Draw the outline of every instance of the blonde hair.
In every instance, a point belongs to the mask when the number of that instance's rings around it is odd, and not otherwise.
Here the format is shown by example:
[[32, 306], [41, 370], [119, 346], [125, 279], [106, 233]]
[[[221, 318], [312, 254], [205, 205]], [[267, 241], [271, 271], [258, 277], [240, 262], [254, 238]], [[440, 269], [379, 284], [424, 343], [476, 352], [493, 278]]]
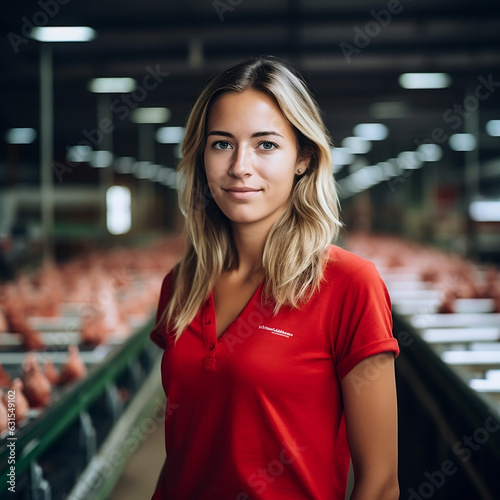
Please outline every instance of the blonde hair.
[[206, 125], [210, 107], [216, 98], [228, 92], [242, 92], [248, 89], [260, 91], [272, 96], [295, 131], [300, 155], [309, 158], [310, 162], [304, 174], [296, 178], [287, 209], [275, 223], [267, 238], [263, 254], [262, 265], [265, 275], [263, 297], [274, 302], [274, 313], [284, 306], [298, 307], [316, 291], [320, 284], [327, 255], [327, 246], [337, 237], [340, 226], [338, 200], [332, 172], [331, 143], [317, 104], [300, 76], [283, 62], [268, 56], [244, 61], [209, 80], [195, 104], [187, 122], [182, 151], [183, 157], [178, 168], [182, 181], [179, 196], [180, 207], [184, 216], [188, 242], [187, 252], [177, 267], [174, 285], [169, 303], [161, 315], [157, 326], [169, 325], [177, 340], [196, 315], [222, 273], [230, 268], [237, 258], [232, 239], [229, 221], [211, 197], [204, 169], [203, 159], [206, 142]]

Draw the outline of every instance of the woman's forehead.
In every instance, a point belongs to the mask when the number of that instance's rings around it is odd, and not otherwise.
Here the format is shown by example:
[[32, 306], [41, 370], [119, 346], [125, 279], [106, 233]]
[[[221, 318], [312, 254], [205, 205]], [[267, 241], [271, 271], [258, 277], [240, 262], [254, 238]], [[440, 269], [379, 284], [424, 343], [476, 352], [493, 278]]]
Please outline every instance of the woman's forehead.
[[207, 134], [210, 133], [211, 129], [228, 127], [239, 130], [253, 133], [266, 130], [289, 134], [293, 134], [293, 128], [282, 112], [276, 100], [268, 94], [254, 89], [250, 89], [240, 92], [232, 91], [219, 96], [212, 104], [209, 110], [207, 121]]

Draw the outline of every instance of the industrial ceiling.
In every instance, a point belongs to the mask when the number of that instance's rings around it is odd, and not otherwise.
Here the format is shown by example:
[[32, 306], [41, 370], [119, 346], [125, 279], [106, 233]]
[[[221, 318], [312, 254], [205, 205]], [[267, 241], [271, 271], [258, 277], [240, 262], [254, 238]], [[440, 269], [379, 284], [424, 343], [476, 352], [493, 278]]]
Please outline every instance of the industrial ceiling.
[[[389, 138], [376, 144], [367, 156], [367, 163], [381, 162], [406, 150], [414, 150], [421, 140], [436, 141], [431, 134], [440, 128], [446, 136], [463, 131], [468, 104], [471, 108], [477, 86], [483, 81], [485, 99], [478, 99], [480, 160], [487, 161], [498, 156], [500, 139], [485, 134], [484, 125], [488, 120], [500, 118], [500, 7], [499, 1], [413, 0], [312, 0], [199, 0], [185, 1], [40, 0], [36, 2], [11, 2], [2, 14], [4, 34], [0, 48], [1, 74], [0, 134], [13, 127], [40, 128], [40, 42], [28, 37], [31, 26], [86, 25], [96, 30], [97, 36], [92, 42], [53, 44], [54, 130], [54, 160], [63, 162], [68, 148], [83, 141], [97, 126], [97, 96], [88, 91], [88, 82], [95, 77], [134, 77], [139, 85], [155, 70], [157, 85], [128, 101], [129, 110], [139, 106], [167, 106], [172, 113], [168, 125], [182, 126], [203, 84], [209, 76], [248, 56], [270, 54], [286, 59], [304, 73], [324, 111], [327, 124], [336, 145], [351, 134], [356, 123], [383, 122], [389, 129]], [[6, 166], [17, 165], [16, 182], [38, 183], [39, 139], [31, 144], [14, 148], [3, 143], [0, 158], [0, 183], [9, 183]], [[138, 156], [138, 126], [130, 121], [129, 114], [114, 107], [113, 153], [117, 156]], [[429, 90], [407, 90], [398, 85], [398, 76], [406, 72], [446, 72], [453, 80], [448, 88]], [[155, 144], [155, 161], [174, 168], [177, 160], [172, 146]], [[75, 175], [67, 177], [67, 182], [84, 182], [84, 178]], [[348, 175], [345, 168], [338, 177]]]

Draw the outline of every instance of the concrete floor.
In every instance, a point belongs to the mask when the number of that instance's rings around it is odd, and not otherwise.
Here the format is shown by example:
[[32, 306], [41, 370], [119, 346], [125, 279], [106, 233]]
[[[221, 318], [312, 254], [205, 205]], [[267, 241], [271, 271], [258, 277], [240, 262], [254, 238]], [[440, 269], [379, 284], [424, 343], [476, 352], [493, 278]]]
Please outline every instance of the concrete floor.
[[150, 500], [152, 495], [161, 469], [165, 458], [164, 437], [164, 430], [163, 425], [158, 425], [156, 430], [149, 435], [146, 441], [141, 444], [134, 453], [127, 464], [112, 493], [108, 500]]

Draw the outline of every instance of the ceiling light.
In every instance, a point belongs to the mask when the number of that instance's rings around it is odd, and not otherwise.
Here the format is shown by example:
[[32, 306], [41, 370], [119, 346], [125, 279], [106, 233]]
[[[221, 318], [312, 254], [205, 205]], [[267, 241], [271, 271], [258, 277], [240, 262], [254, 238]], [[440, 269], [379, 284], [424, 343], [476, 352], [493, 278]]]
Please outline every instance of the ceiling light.
[[164, 185], [172, 189], [177, 189], [178, 185], [180, 182], [181, 177], [179, 173], [175, 171], [170, 171], [172, 172], [169, 172], [168, 176], [161, 181], [163, 185]]
[[363, 123], [355, 126], [353, 130], [354, 134], [359, 137], [371, 141], [380, 141], [386, 139], [388, 135], [389, 131], [388, 127], [383, 124], [379, 123]]
[[342, 166], [351, 164], [354, 160], [354, 156], [348, 148], [342, 147], [335, 147], [337, 148], [332, 148], [332, 152], [333, 164], [334, 173], [338, 172], [342, 167]]
[[95, 78], [90, 81], [88, 87], [89, 91], [96, 93], [125, 93], [132, 92], [136, 87], [136, 82], [133, 78], [125, 77], [116, 77], [112, 78]]
[[500, 120], [491, 120], [486, 123], [485, 129], [486, 127], [486, 132], [491, 136], [497, 137], [500, 136]]
[[135, 177], [139, 179], [148, 179], [149, 167], [153, 163], [149, 161], [138, 161], [136, 162], [135, 162], [132, 168], [132, 172]]
[[138, 108], [132, 111], [131, 116], [131, 121], [135, 123], [142, 124], [149, 124], [164, 123], [168, 121], [171, 115], [170, 109], [163, 107], [149, 107], [147, 108]]
[[145, 174], [148, 179], [154, 181], [159, 170], [160, 170], [161, 166], [157, 164], [149, 163], [145, 169]]
[[477, 144], [477, 141], [475, 136], [471, 134], [466, 133], [454, 134], [450, 136], [449, 141], [450, 148], [456, 151], [471, 151], [475, 149]]
[[371, 149], [371, 143], [360, 137], [353, 136], [344, 138], [342, 142], [342, 146], [347, 148], [354, 154], [363, 154], [369, 152]]
[[68, 148], [66, 157], [68, 161], [75, 163], [89, 162], [92, 157], [92, 150], [90, 146], [86, 145], [77, 145]]
[[484, 200], [479, 201], [474, 201], [470, 203], [469, 208], [469, 214], [472, 220], [480, 222], [495, 222], [500, 221], [500, 201]]
[[6, 131], [5, 136], [5, 141], [9, 144], [31, 144], [35, 139], [37, 134], [35, 129], [31, 128], [13, 128]]
[[400, 168], [411, 170], [412, 169], [417, 169], [422, 166], [422, 162], [417, 152], [411, 151], [405, 151], [398, 154], [397, 161]]
[[57, 27], [35, 27], [30, 34], [31, 38], [35, 39], [42, 42], [87, 42], [93, 40], [97, 35], [96, 31], [89, 27], [85, 26], [61, 26]]
[[401, 87], [408, 89], [436, 89], [449, 87], [451, 83], [451, 77], [445, 73], [405, 73], [399, 76], [399, 83]]
[[432, 144], [422, 144], [418, 147], [416, 151], [419, 159], [424, 162], [434, 162], [439, 161], [442, 157], [442, 149], [439, 145], [431, 143]]
[[106, 219], [107, 228], [110, 233], [115, 235], [127, 233], [131, 228], [131, 192], [127, 187], [119, 186], [111, 186], [106, 193], [106, 206], [107, 210]]
[[93, 151], [90, 157], [90, 166], [97, 168], [104, 168], [108, 167], [112, 164], [113, 160], [113, 155], [110, 151], [102, 150], [97, 151]]
[[134, 163], [138, 160], [132, 157], [120, 157], [115, 161], [114, 166], [116, 172], [123, 174], [127, 174], [132, 173]]
[[174, 172], [172, 168], [166, 167], [161, 167], [158, 171], [156, 175], [154, 180], [161, 183], [162, 182], [167, 181], [167, 179], [169, 179], [171, 173]]
[[387, 161], [383, 162], [379, 162], [377, 165], [380, 169], [384, 177], [383, 181], [384, 180], [388, 180], [392, 177], [397, 176], [399, 172], [399, 170], [396, 165], [396, 161], [392, 162]]
[[157, 142], [164, 144], [176, 144], [181, 143], [184, 137], [185, 131], [184, 127], [162, 127], [157, 130], [156, 137]]

